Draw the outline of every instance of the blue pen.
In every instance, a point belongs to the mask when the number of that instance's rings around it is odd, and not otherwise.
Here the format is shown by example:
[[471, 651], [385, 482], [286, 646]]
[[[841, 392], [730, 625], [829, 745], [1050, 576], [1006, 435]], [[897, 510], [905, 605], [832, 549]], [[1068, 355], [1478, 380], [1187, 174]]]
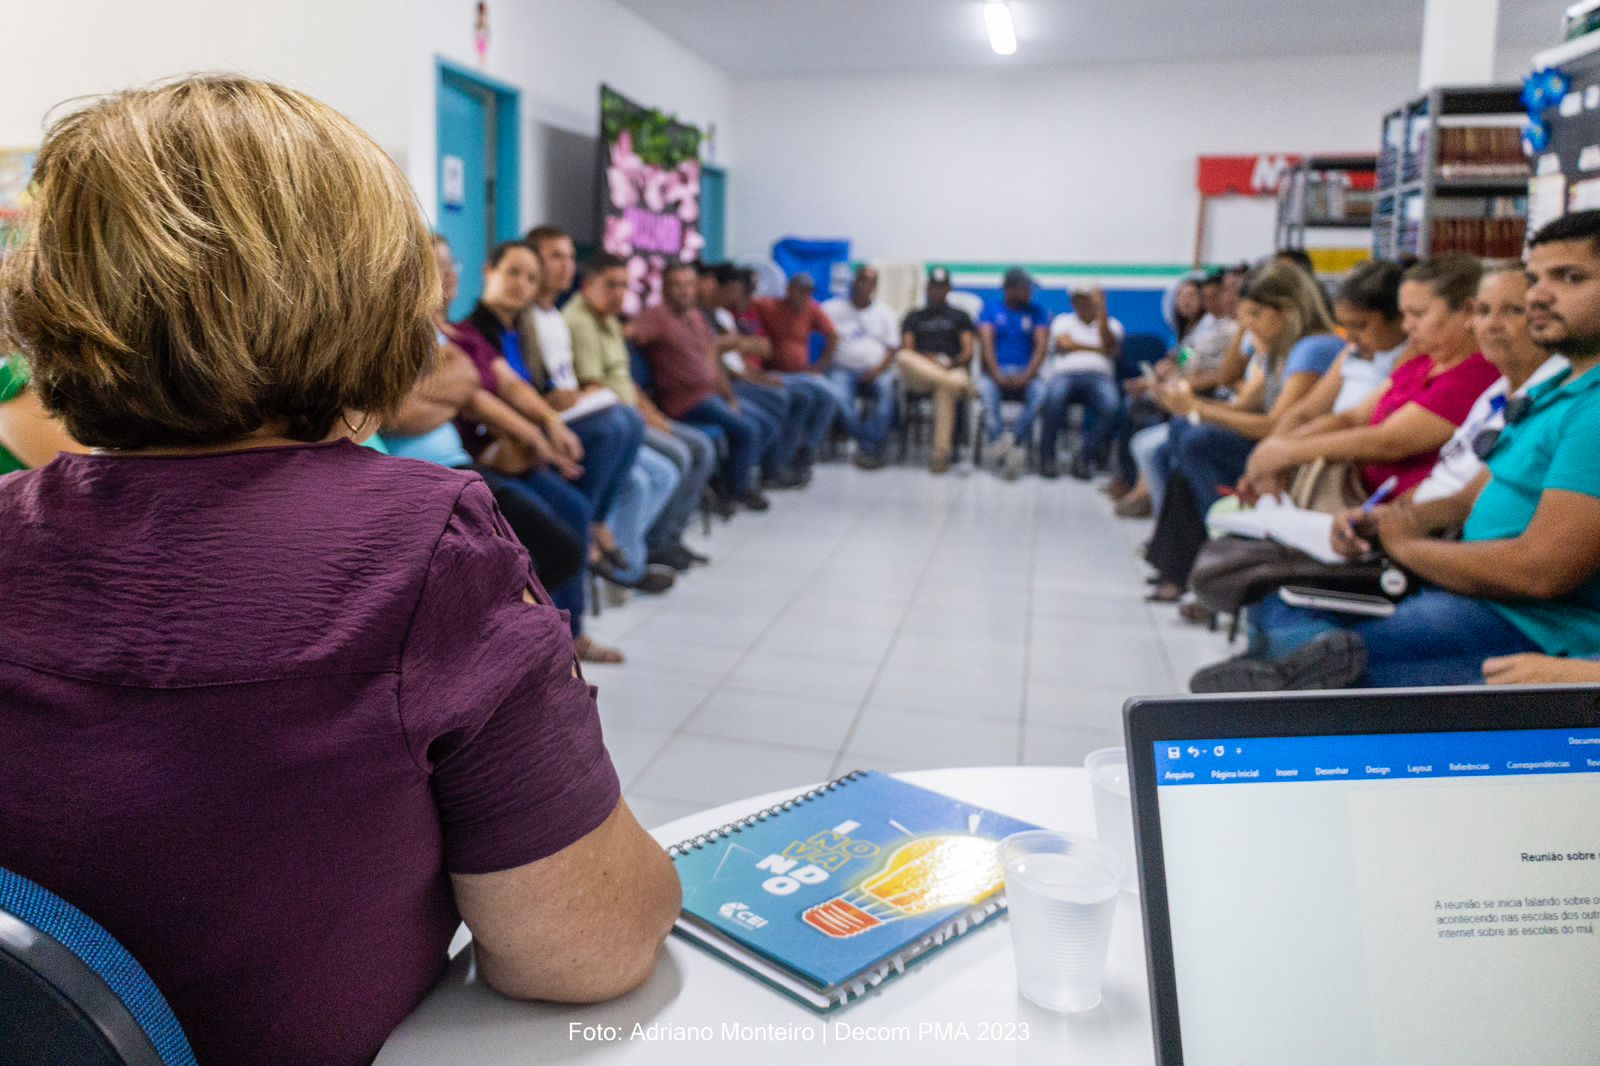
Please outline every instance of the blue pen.
[[1391, 474], [1376, 490], [1362, 506], [1362, 512], [1369, 515], [1375, 508], [1383, 503], [1391, 496], [1398, 485], [1398, 477]]

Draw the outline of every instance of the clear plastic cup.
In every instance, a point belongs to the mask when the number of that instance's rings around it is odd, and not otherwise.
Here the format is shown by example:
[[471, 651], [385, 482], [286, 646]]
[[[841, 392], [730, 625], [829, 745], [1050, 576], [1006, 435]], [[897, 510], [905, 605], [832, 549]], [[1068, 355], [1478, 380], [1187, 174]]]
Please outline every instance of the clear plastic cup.
[[1110, 936], [1123, 872], [1116, 853], [1096, 840], [1044, 830], [1017, 833], [1003, 840], [998, 852], [1004, 872], [1019, 990], [1025, 998], [1047, 1009], [1066, 1012], [1089, 1011], [1100, 1004]]
[[1084, 760], [1092, 785], [1093, 803], [1098, 839], [1116, 852], [1123, 864], [1122, 890], [1137, 893], [1138, 885], [1130, 784], [1125, 750], [1119, 746], [1092, 751]]

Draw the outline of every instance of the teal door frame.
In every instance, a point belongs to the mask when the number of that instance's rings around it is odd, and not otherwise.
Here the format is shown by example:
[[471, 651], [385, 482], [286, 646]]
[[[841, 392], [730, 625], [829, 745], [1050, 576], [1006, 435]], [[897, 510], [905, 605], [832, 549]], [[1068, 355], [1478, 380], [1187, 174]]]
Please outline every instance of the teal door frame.
[[[701, 232], [706, 241], [701, 257], [707, 262], [722, 262], [726, 257], [727, 173], [724, 168], [712, 165], [702, 165]], [[717, 191], [713, 197], [706, 197], [705, 192], [708, 178]]]
[[[441, 57], [436, 57], [436, 146], [446, 143], [443, 109], [439, 103], [447, 89], [466, 92], [479, 100], [486, 114], [486, 125], [491, 135], [486, 137], [482, 172], [488, 207], [483, 245], [486, 249], [501, 241], [521, 236], [522, 224], [520, 209], [520, 94], [518, 88]], [[437, 203], [435, 216], [443, 225], [448, 209], [445, 200], [444, 152], [436, 150]], [[483, 263], [461, 261], [463, 295], [476, 291]]]

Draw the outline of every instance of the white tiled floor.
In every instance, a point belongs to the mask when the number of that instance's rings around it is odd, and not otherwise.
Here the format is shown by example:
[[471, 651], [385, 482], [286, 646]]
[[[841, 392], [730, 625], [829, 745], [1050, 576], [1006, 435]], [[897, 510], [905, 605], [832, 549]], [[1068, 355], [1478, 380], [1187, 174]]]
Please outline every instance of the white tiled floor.
[[589, 622], [593, 635], [624, 648], [629, 662], [617, 667], [591, 666], [606, 737], [631, 805], [647, 826], [725, 802], [862, 768], [894, 770], [963, 765], [1076, 764], [1087, 751], [1119, 741], [1121, 704], [1129, 695], [1178, 692], [1193, 669], [1226, 653], [1222, 636], [1182, 623], [1170, 606], [1148, 606], [1135, 546], [1149, 534], [1149, 523], [1116, 520], [1104, 496], [1085, 483], [1027, 478], [1008, 485], [983, 472], [932, 477], [920, 469], [898, 466], [870, 473], [829, 463], [806, 490], [772, 494], [774, 507], [764, 515], [743, 514], [694, 543], [714, 558], [661, 598], [638, 598]]

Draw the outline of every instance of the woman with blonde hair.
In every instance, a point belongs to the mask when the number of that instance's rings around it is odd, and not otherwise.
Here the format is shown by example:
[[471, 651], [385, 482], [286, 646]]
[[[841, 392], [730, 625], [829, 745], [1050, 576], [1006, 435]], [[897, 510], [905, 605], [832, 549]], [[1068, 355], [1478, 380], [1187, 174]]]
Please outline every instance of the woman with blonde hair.
[[0, 863], [83, 908], [126, 946], [169, 1000], [202, 1063], [366, 1063], [439, 975], [459, 920], [474, 931], [479, 974], [507, 995], [581, 1001], [612, 997], [643, 982], [680, 905], [672, 864], [627, 811], [568, 632], [478, 476], [355, 446], [393, 413], [434, 356], [440, 287], [426, 225], [397, 167], [351, 122], [304, 94], [242, 77], [212, 75], [106, 97], [56, 121], [41, 146], [23, 243], [0, 265], [0, 343], [23, 354], [43, 405], [93, 451], [0, 479], [0, 648]]
[[1158, 585], [1148, 598], [1157, 602], [1175, 602], [1181, 597], [1196, 555], [1205, 541], [1204, 514], [1211, 504], [1242, 477], [1250, 451], [1315, 384], [1344, 348], [1344, 342], [1333, 330], [1323, 297], [1308, 274], [1293, 264], [1275, 263], [1260, 270], [1246, 283], [1237, 314], [1254, 354], [1243, 385], [1231, 401], [1203, 399], [1181, 378], [1156, 390], [1156, 398], [1173, 417], [1169, 441], [1159, 461], [1165, 467], [1167, 487], [1146, 559], [1157, 569]]

